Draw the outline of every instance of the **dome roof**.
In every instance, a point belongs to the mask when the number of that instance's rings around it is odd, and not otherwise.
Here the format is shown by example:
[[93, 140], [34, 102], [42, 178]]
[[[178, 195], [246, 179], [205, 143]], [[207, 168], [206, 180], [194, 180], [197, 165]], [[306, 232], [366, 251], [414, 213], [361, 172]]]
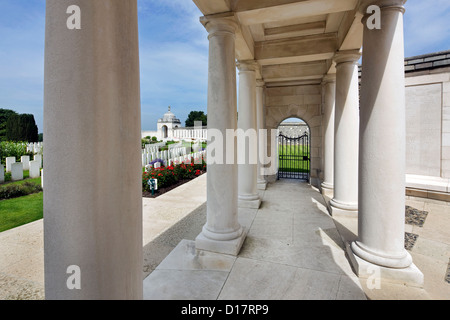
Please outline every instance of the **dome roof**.
[[175, 114], [171, 112], [171, 108], [169, 105], [168, 110], [169, 111], [165, 113], [163, 117], [164, 118], [159, 119], [159, 122], [170, 123], [181, 123], [181, 121], [180, 120], [176, 118]]

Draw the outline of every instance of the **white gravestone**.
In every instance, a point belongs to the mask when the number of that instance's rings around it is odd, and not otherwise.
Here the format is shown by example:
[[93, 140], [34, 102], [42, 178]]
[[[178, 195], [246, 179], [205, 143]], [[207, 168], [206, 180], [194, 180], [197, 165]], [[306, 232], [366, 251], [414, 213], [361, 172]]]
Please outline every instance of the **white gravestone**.
[[11, 164], [15, 163], [16, 162], [16, 158], [14, 157], [7, 157], [6, 160], [6, 172], [11, 172]]
[[16, 181], [23, 180], [23, 163], [19, 162], [15, 163], [12, 163], [11, 166], [11, 179], [12, 181]]
[[39, 169], [42, 168], [42, 156], [39, 154], [35, 154], [34, 157], [34, 161], [37, 161], [39, 165]]
[[40, 175], [40, 171], [39, 162], [35, 160], [34, 161], [30, 161], [30, 166], [29, 177], [32, 178], [38, 178]]
[[29, 170], [29, 168], [30, 156], [21, 156], [21, 163], [23, 163], [23, 170]]
[[5, 169], [3, 165], [0, 165], [0, 183], [3, 183], [5, 180]]

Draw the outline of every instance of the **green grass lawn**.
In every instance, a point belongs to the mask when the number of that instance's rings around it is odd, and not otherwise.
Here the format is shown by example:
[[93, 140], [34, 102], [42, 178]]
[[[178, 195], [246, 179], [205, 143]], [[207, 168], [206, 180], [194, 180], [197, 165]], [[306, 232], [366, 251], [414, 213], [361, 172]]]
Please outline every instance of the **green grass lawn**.
[[[43, 192], [33, 194], [12, 199], [0, 200], [0, 232], [4, 231], [29, 223], [43, 218]], [[12, 185], [20, 185], [29, 182], [40, 185], [41, 183], [41, 177], [30, 179], [29, 176], [28, 171], [24, 171], [24, 180], [16, 181], [10, 181], [0, 184], [1, 186]]]
[[33, 194], [17, 198], [5, 200], [0, 201], [0, 232], [4, 231], [29, 223], [43, 218], [43, 192]]
[[283, 145], [279, 144], [279, 170], [283, 172], [309, 172], [310, 168], [310, 161], [306, 160], [302, 160], [304, 156], [309, 158], [309, 147], [300, 145]]

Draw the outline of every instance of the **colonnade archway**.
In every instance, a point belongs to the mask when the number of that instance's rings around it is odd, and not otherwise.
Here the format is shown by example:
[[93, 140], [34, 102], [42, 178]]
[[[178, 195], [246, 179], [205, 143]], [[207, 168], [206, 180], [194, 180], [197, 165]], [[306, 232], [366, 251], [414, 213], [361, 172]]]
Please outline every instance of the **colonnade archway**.
[[310, 133], [309, 126], [302, 120], [298, 118], [290, 118], [285, 120], [278, 126], [277, 147], [278, 154], [277, 157], [277, 179], [296, 179], [302, 181], [309, 181], [310, 173]]
[[[309, 135], [309, 182], [314, 186], [319, 187], [322, 171], [322, 119], [320, 99], [321, 85], [309, 85], [307, 86], [297, 87], [296, 90], [300, 92], [306, 92], [309, 97], [317, 96], [319, 99], [316, 104], [296, 104], [282, 105], [283, 101], [278, 99], [270, 98], [275, 92], [275, 88], [266, 88], [266, 127], [268, 131], [276, 131], [283, 122], [292, 119], [301, 119], [308, 129]], [[278, 177], [278, 165], [272, 165], [277, 163], [279, 155], [275, 146], [277, 144], [278, 134], [272, 134], [267, 141], [267, 153], [270, 157], [271, 165], [267, 166], [266, 175], [266, 179], [270, 182], [276, 181]], [[276, 94], [281, 94], [285, 91], [289, 91], [293, 87], [286, 87], [284, 88], [276, 88]]]

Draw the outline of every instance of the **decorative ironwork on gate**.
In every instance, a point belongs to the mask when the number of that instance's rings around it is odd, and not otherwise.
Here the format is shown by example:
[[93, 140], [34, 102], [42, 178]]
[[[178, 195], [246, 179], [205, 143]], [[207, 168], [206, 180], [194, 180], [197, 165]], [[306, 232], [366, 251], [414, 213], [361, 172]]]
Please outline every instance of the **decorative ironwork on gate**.
[[278, 151], [279, 155], [278, 170], [278, 179], [282, 178], [299, 179], [309, 181], [310, 175], [310, 151], [309, 136], [307, 132], [304, 135], [294, 138], [280, 134], [278, 138]]

